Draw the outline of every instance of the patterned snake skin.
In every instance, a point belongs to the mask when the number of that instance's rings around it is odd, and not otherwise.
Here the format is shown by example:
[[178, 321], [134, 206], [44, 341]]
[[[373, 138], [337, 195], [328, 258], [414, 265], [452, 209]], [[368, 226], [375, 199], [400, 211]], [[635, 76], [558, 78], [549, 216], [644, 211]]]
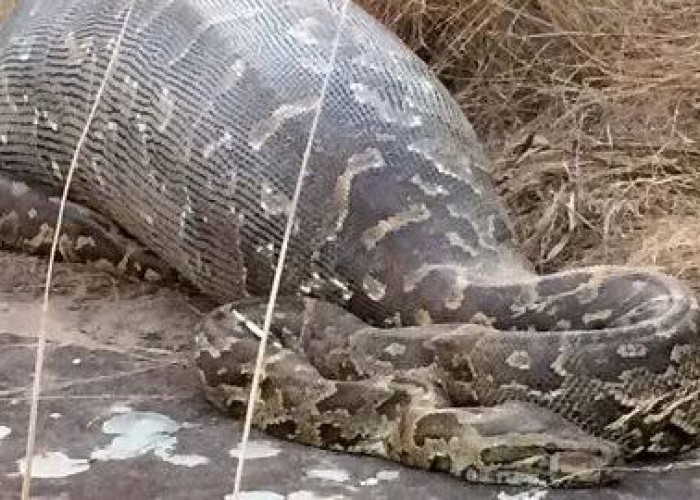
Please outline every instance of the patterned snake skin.
[[[470, 125], [446, 91], [414, 55], [369, 15], [350, 5], [306, 174], [253, 423], [271, 434], [316, 446], [373, 455], [482, 482], [570, 485], [594, 485], [614, 478], [614, 466], [624, 458], [682, 452], [700, 442], [700, 349], [697, 299], [678, 281], [656, 272], [618, 267], [579, 269], [542, 277], [535, 275], [514, 247], [507, 218], [490, 183], [487, 162]], [[198, 327], [196, 361], [209, 400], [238, 417], [242, 415], [250, 386], [265, 298], [268, 294], [295, 183], [340, 18], [341, 4], [338, 0], [136, 0], [128, 20], [124, 40], [79, 158], [59, 250], [66, 260], [106, 260], [128, 272], [154, 278], [172, 270], [221, 303]], [[128, 11], [128, 0], [25, 0], [0, 32], [0, 245], [31, 252], [45, 252], [55, 225], [57, 198]]]

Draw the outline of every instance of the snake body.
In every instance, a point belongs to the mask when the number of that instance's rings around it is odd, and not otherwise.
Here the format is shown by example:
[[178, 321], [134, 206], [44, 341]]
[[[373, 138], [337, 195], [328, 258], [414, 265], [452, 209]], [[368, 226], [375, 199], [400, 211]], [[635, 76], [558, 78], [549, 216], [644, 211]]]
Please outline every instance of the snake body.
[[[682, 452], [700, 442], [700, 349], [697, 300], [685, 286], [664, 274], [626, 267], [593, 267], [537, 277], [513, 244], [509, 220], [492, 186], [484, 152], [459, 107], [421, 61], [368, 14], [351, 4], [345, 17], [308, 164], [265, 361], [254, 424], [271, 434], [326, 448], [370, 454], [479, 481], [563, 485], [597, 484], [612, 478], [611, 468], [624, 457]], [[296, 181], [343, 9], [336, 0], [64, 0], [24, 0], [2, 29], [0, 48], [0, 245], [31, 251], [45, 250], [53, 232], [57, 201], [81, 133], [88, 126], [72, 185], [60, 250], [65, 259], [106, 260], [143, 275], [171, 269], [224, 305], [212, 312], [197, 329], [196, 362], [209, 400], [237, 416], [242, 415], [250, 386], [265, 298], [269, 292]], [[92, 121], [86, 121], [128, 15], [124, 36]]]

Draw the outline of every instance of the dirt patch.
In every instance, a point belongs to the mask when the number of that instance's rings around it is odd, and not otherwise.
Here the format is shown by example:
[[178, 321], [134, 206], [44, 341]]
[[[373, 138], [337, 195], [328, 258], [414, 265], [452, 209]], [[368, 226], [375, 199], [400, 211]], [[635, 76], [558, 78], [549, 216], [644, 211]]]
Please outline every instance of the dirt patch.
[[[48, 338], [56, 342], [80, 345], [84, 347], [174, 357], [183, 356], [192, 344], [194, 325], [201, 315], [187, 291], [160, 287], [155, 284], [119, 277], [91, 266], [58, 262], [55, 267], [47, 329]], [[38, 332], [47, 259], [0, 252], [0, 330], [21, 337], [34, 338]]]

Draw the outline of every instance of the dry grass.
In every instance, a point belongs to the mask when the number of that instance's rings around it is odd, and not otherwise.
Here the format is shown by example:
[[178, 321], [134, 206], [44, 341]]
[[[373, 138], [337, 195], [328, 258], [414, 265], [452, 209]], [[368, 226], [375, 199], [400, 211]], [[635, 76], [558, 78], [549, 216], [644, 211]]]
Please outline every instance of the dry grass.
[[[585, 263], [632, 263], [658, 266], [687, 279], [700, 291], [700, 174], [700, 3], [696, 0], [357, 0], [400, 35], [434, 69], [455, 96], [489, 147], [499, 187], [513, 215], [523, 249], [542, 272]], [[0, 0], [0, 9], [10, 6], [15, 0]]]
[[700, 287], [700, 243], [697, 238], [700, 212], [700, 2], [692, 0], [360, 0], [363, 5], [383, 20], [431, 65], [458, 100], [491, 150], [497, 182], [514, 216], [524, 250], [542, 271], [586, 263], [635, 263], [660, 266]]
[[0, 0], [0, 20], [2, 20], [12, 9], [16, 3], [16, 0]]

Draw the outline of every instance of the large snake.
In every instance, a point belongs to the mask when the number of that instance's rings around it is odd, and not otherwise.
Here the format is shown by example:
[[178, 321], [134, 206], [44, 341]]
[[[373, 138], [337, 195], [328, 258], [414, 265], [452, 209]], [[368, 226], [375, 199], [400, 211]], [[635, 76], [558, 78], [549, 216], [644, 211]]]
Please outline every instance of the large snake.
[[[7, 247], [35, 252], [47, 249], [54, 230], [58, 199], [82, 130], [89, 127], [78, 161], [59, 247], [64, 259], [105, 260], [142, 275], [171, 269], [224, 305], [210, 314], [198, 328], [196, 362], [209, 400], [236, 416], [242, 415], [250, 387], [261, 322], [301, 161], [325, 74], [331, 73], [306, 173], [263, 372], [253, 424], [271, 434], [315, 446], [368, 454], [484, 482], [566, 485], [598, 484], [613, 478], [615, 466], [624, 458], [682, 452], [700, 442], [700, 350], [697, 300], [685, 286], [664, 274], [626, 267], [596, 267], [537, 277], [515, 248], [507, 217], [491, 185], [486, 158], [466, 117], [422, 62], [375, 20], [353, 4], [348, 10], [333, 67], [328, 64], [342, 9], [339, 0], [24, 0], [0, 33], [0, 241]], [[87, 119], [126, 21], [124, 36], [92, 122]]]

